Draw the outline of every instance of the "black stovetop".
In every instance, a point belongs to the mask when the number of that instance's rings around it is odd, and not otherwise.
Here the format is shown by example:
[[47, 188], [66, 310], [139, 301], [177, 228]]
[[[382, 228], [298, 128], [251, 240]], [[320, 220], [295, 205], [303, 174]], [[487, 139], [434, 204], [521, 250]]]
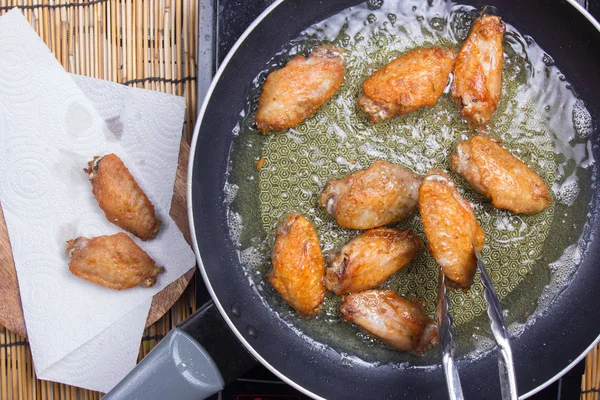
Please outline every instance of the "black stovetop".
[[[200, 27], [198, 73], [198, 93], [200, 98], [207, 89], [210, 79], [235, 42], [257, 16], [275, 0], [200, 0]], [[230, 384], [221, 392], [211, 397], [210, 400], [232, 399], [241, 400], [303, 400], [309, 398], [283, 382], [261, 365], [257, 365], [242, 377]], [[529, 398], [534, 400], [580, 399], [581, 378], [584, 372], [585, 365], [583, 360], [559, 380], [544, 390]], [[197, 304], [202, 304], [210, 299], [209, 295], [200, 275], [196, 273]], [[576, 0], [582, 5], [588, 9], [596, 18], [600, 18], [600, 0]]]

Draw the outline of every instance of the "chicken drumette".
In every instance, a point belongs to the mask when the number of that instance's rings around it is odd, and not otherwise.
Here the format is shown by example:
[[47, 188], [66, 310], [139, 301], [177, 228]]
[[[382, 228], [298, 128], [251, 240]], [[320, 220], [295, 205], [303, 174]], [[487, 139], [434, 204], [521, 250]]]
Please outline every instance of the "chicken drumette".
[[255, 119], [259, 132], [266, 133], [294, 127], [311, 115], [323, 104], [337, 92], [344, 80], [344, 61], [343, 50], [332, 46], [322, 46], [314, 49], [308, 58], [298, 55], [290, 61], [282, 68], [269, 74], [264, 84], [258, 102], [258, 108]]
[[353, 292], [359, 292], [377, 287], [393, 274], [408, 265], [414, 258], [424, 243], [411, 230], [401, 231], [390, 228], [376, 228], [367, 231], [357, 237], [344, 246], [331, 262], [326, 272], [326, 287], [338, 295]]
[[276, 230], [276, 238], [272, 256], [273, 269], [268, 278], [272, 285], [287, 303], [299, 313], [301, 317], [315, 316], [320, 310], [326, 290], [324, 283], [325, 266], [318, 237], [311, 223], [305, 218], [298, 214], [290, 214], [279, 224]]
[[114, 154], [109, 154], [102, 157], [96, 156], [89, 163], [88, 168], [83, 170], [89, 175], [93, 193], [100, 207], [104, 212], [107, 219], [116, 225], [134, 234], [143, 240], [147, 240], [156, 237], [160, 224], [156, 217], [154, 207], [120, 158]]
[[458, 99], [462, 115], [472, 126], [479, 126], [487, 123], [497, 108], [501, 93], [501, 80], [503, 57], [503, 47], [502, 43], [505, 27], [498, 16], [485, 15], [475, 21], [467, 38], [457, 56], [454, 71], [454, 81], [452, 87], [452, 96]]
[[341, 227], [356, 229], [369, 229], [400, 221], [412, 214], [418, 208], [418, 189], [422, 179], [419, 175], [384, 161], [375, 161], [367, 170], [357, 171], [339, 180], [329, 180], [320, 198], [319, 205], [327, 210], [336, 220]]
[[419, 205], [425, 233], [428, 240], [428, 247], [436, 261], [441, 267], [445, 275], [453, 286], [460, 288], [467, 289], [471, 286], [476, 268], [476, 260], [475, 249], [480, 252], [484, 243], [484, 233], [475, 217], [470, 204], [458, 192], [452, 180], [445, 172], [438, 170], [431, 170], [424, 179], [419, 190]]
[[386, 290], [370, 290], [364, 292], [351, 294], [344, 297], [340, 310], [346, 320], [354, 323], [367, 333], [400, 350], [415, 352], [420, 354], [438, 343], [438, 331], [436, 323], [426, 315], [421, 305], [412, 302], [397, 295], [394, 291]]
[[476, 136], [459, 144], [452, 155], [451, 162], [452, 169], [465, 178], [480, 193], [491, 199], [493, 205], [498, 208], [506, 209], [515, 213], [535, 214], [542, 211], [553, 201], [548, 189], [542, 178], [535, 172], [502, 147], [501, 142], [485, 136]]
[[121, 232], [114, 235], [89, 238], [81, 237], [68, 241], [66, 251], [70, 258], [69, 269], [76, 276], [111, 289], [120, 290], [137, 286], [150, 287], [155, 284], [157, 275], [165, 270], [157, 266], [152, 258], [147, 255], [129, 236]]
[[454, 64], [454, 51], [450, 49], [432, 47], [423, 49], [416, 49], [392, 61], [364, 81], [363, 88], [364, 94], [358, 99], [358, 107], [369, 115], [372, 122], [379, 122], [392, 117], [414, 111], [424, 106], [433, 106], [441, 95], [448, 82], [449, 75]]

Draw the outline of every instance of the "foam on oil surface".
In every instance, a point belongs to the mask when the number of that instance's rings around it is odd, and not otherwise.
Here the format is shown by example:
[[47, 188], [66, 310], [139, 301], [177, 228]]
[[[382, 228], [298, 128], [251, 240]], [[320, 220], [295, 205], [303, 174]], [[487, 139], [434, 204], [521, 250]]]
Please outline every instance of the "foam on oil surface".
[[[315, 224], [325, 251], [337, 248], [356, 235], [356, 231], [341, 229], [316, 204], [319, 194], [329, 177], [339, 177], [356, 170], [366, 168], [376, 159], [384, 159], [424, 175], [432, 167], [448, 169], [448, 157], [454, 144], [469, 137], [470, 133], [459, 115], [455, 101], [446, 92], [435, 106], [373, 126], [355, 107], [363, 79], [392, 59], [413, 48], [434, 45], [459, 47], [477, 13], [472, 8], [447, 2], [414, 1], [385, 1], [380, 9], [372, 10], [365, 6], [354, 7], [313, 26], [283, 48], [253, 82], [248, 109], [242, 111], [231, 155], [229, 184], [225, 189], [228, 201], [232, 199], [229, 215], [231, 237], [239, 247], [239, 257], [250, 282], [268, 307], [291, 328], [308, 341], [323, 344], [338, 351], [341, 362], [391, 362], [399, 366], [437, 364], [437, 352], [430, 352], [421, 358], [394, 351], [343, 322], [338, 311], [340, 299], [331, 293], [327, 294], [322, 313], [313, 320], [300, 320], [283, 302], [266, 280], [275, 225], [288, 212], [301, 212]], [[458, 189], [471, 203], [488, 237], [484, 256], [514, 332], [519, 332], [525, 321], [550, 306], [553, 299], [569, 281], [578, 263], [578, 257], [561, 256], [561, 250], [578, 241], [584, 226], [592, 187], [591, 118], [582, 101], [576, 98], [554, 62], [533, 40], [507, 25], [503, 79], [503, 94], [499, 108], [490, 124], [488, 133], [504, 141], [507, 148], [541, 175], [551, 187], [557, 203], [539, 216], [520, 216], [496, 209], [469, 188], [465, 181], [457, 178]], [[264, 137], [253, 128], [252, 122], [260, 87], [269, 72], [279, 67], [297, 53], [307, 54], [310, 48], [324, 42], [331, 42], [346, 49], [346, 79], [340, 91], [312, 117], [294, 129]], [[460, 334], [459, 347], [470, 350], [469, 357], [478, 357], [490, 348], [489, 333], [481, 322], [485, 308], [481, 285], [477, 284], [467, 293], [451, 292], [452, 310]], [[383, 287], [396, 290], [401, 294], [421, 298], [429, 312], [434, 311], [437, 280], [434, 263], [426, 251], [422, 251], [410, 267], [384, 283]], [[399, 227], [413, 227], [424, 239], [420, 217], [414, 216]], [[259, 173], [253, 167], [259, 158], [267, 160]]]

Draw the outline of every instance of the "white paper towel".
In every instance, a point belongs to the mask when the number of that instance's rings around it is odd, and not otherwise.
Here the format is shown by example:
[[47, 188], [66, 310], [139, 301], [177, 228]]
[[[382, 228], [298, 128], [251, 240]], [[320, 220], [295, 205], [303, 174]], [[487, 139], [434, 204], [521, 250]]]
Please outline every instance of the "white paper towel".
[[136, 364], [140, 346], [140, 339], [143, 333], [147, 315], [151, 306], [152, 299], [146, 301], [89, 341], [48, 368], [41, 374], [36, 375], [40, 379], [49, 380], [67, 384], [105, 393], [109, 391], [126, 376]]
[[[15, 9], [0, 17], [0, 198], [5, 216], [18, 277], [25, 319], [36, 371], [39, 376], [68, 383], [70, 369], [63, 366], [79, 365], [73, 358], [98, 360], [100, 356], [87, 353], [101, 350], [106, 369], [118, 371], [110, 377], [98, 376], [94, 389], [105, 391], [116, 383], [114, 376], [123, 375], [132, 367], [118, 359], [126, 344], [115, 345], [105, 337], [135, 337], [138, 344], [151, 297], [194, 265], [194, 255], [174, 222], [168, 215], [176, 171], [184, 109], [184, 98], [130, 88], [116, 84], [67, 74], [21, 14]], [[114, 291], [88, 282], [74, 276], [68, 271], [65, 241], [78, 236], [94, 236], [119, 232], [119, 228], [107, 221], [91, 193], [91, 186], [83, 169], [92, 157], [112, 152], [118, 154], [153, 203], [162, 223], [160, 232], [156, 239], [146, 242], [133, 238], [158, 264], [167, 268], [154, 287]], [[97, 346], [91, 339], [107, 346]], [[111, 361], [109, 352], [116, 351]], [[136, 312], [144, 312], [143, 318]]]

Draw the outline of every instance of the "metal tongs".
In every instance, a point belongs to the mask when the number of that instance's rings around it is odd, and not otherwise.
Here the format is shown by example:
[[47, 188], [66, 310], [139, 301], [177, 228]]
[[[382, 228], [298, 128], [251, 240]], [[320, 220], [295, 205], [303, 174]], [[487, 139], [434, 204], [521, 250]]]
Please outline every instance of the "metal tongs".
[[[476, 251], [477, 263], [484, 289], [484, 296], [488, 304], [487, 312], [491, 322], [491, 327], [494, 338], [498, 346], [498, 360], [502, 400], [518, 400], [518, 394], [514, 367], [508, 332], [505, 324], [501, 307], [491, 281], [485, 269], [480, 253]], [[449, 312], [450, 303], [447, 294], [445, 276], [440, 267], [437, 318], [438, 318], [439, 340], [443, 368], [450, 400], [464, 399], [457, 367], [454, 358], [454, 333], [452, 325], [452, 318]]]

